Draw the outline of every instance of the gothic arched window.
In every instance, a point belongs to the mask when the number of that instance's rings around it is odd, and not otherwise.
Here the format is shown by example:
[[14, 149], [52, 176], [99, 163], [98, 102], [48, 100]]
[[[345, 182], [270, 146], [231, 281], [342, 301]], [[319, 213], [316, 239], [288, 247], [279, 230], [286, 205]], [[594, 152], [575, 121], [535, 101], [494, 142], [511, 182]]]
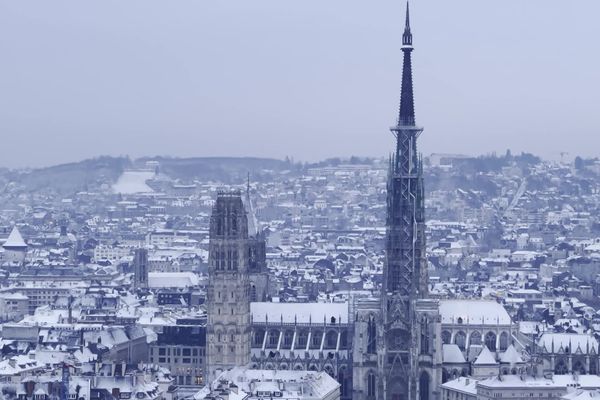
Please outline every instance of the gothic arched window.
[[419, 400], [429, 400], [429, 392], [430, 380], [429, 376], [427, 372], [423, 371], [419, 379]]
[[293, 331], [289, 331], [289, 330], [284, 333], [284, 338], [283, 342], [286, 349], [290, 349], [292, 344], [293, 336]]
[[276, 330], [271, 330], [268, 335], [268, 343], [270, 348], [272, 348], [277, 347], [279, 339], [279, 332]]
[[500, 334], [499, 343], [499, 350], [503, 351], [507, 349], [509, 340], [507, 332], [503, 332]]
[[338, 371], [338, 379], [337, 379], [341, 386], [340, 388], [340, 392], [341, 396], [346, 397], [348, 394], [348, 385], [347, 378], [346, 369], [345, 367], [341, 367]]
[[319, 349], [321, 345], [322, 337], [323, 333], [320, 331], [316, 331], [312, 333], [311, 346], [314, 349]]
[[496, 351], [496, 339], [497, 337], [495, 333], [490, 331], [491, 332], [486, 333], [485, 338], [485, 344], [487, 348], [491, 351]]
[[367, 353], [370, 354], [375, 354], [377, 345], [376, 340], [376, 326], [375, 321], [373, 316], [371, 315], [369, 318], [367, 329]]
[[445, 330], [446, 331], [442, 331], [441, 336], [443, 345], [444, 344], [450, 344], [451, 342], [451, 334], [449, 331]]
[[454, 342], [461, 350], [465, 350], [466, 344], [466, 334], [462, 331], [460, 331], [455, 334]]
[[566, 364], [564, 359], [560, 359], [556, 364], [554, 373], [558, 375], [561, 375], [568, 374], [568, 368]]
[[335, 349], [337, 345], [338, 333], [335, 331], [331, 330], [327, 332], [325, 340], [325, 348], [328, 349]]
[[254, 345], [258, 347], [258, 346], [262, 347], [263, 342], [265, 333], [264, 329], [257, 329], [254, 333]]
[[301, 331], [298, 336], [298, 347], [301, 349], [305, 349], [307, 344], [308, 338], [308, 333], [305, 331]]
[[374, 373], [370, 372], [367, 377], [367, 395], [369, 399], [374, 399], [376, 395], [376, 378]]
[[475, 331], [471, 333], [469, 342], [471, 346], [472, 345], [481, 345], [482, 341], [482, 337], [480, 332], [479, 331]]
[[424, 317], [421, 322], [421, 329], [420, 346], [420, 350], [421, 354], [428, 354], [429, 352], [429, 341], [428, 326], [428, 322], [427, 318]]

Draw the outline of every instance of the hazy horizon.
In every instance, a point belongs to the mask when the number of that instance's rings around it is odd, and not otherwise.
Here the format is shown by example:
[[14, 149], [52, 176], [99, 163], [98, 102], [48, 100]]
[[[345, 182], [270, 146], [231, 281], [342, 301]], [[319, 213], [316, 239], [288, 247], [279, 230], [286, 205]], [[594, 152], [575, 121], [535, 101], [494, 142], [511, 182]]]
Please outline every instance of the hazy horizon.
[[[405, 2], [387, 0], [371, 4], [352, 0], [281, 2], [271, 0], [216, 2], [161, 2], [152, 0], [80, 2], [70, 0], [17, 2], [0, 0], [0, 107], [1, 167], [37, 167], [67, 163], [103, 155], [140, 157], [155, 154], [177, 157], [247, 156], [314, 161], [337, 156], [386, 156], [395, 144], [388, 128], [395, 123], [399, 99], [402, 58], [400, 47]], [[600, 156], [599, 78], [600, 56], [593, 50], [600, 35], [600, 2], [589, 0], [567, 3], [554, 0], [483, 2], [472, 0], [441, 2], [412, 0], [411, 15], [415, 49], [413, 61], [417, 122], [425, 128], [418, 145], [423, 154], [440, 153], [481, 154], [525, 151], [549, 159], [559, 159], [562, 151], [569, 156]]]

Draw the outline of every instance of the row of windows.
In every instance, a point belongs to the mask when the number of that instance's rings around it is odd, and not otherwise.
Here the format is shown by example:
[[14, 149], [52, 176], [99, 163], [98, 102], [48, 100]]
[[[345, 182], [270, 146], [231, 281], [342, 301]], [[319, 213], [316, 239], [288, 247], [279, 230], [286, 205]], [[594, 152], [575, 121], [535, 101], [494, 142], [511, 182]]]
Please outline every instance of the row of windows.
[[[168, 356], [172, 355], [177, 356], [193, 356], [204, 355], [204, 348], [189, 348], [173, 347], [175, 348], [167, 347], [159, 347], [157, 353], [159, 356], [163, 356], [167, 355]], [[155, 354], [155, 349], [154, 347], [150, 349], [150, 354], [153, 355]]]
[[[506, 350], [509, 345], [509, 335], [506, 331], [501, 333], [498, 340], [497, 334], [491, 331], [485, 334], [483, 341], [490, 351], [496, 351], [497, 340], [499, 342], [499, 350]], [[454, 335], [454, 342], [461, 350], [465, 350], [467, 339], [467, 333], [460, 331]], [[482, 345], [482, 334], [478, 331], [473, 331], [469, 337], [469, 345]], [[452, 336], [450, 331], [444, 330], [442, 333], [442, 344], [450, 344], [452, 340]]]
[[173, 363], [178, 364], [202, 364], [203, 360], [202, 358], [181, 358], [175, 357], [171, 360], [171, 357], [160, 357], [156, 358], [151, 356], [150, 358], [150, 362], [152, 363], [156, 362], [161, 363], [166, 363], [170, 364], [173, 359]]
[[[217, 353], [222, 353], [223, 351], [223, 346], [216, 346]], [[235, 353], [235, 346], [229, 346], [229, 352], [231, 353]]]
[[[341, 332], [341, 336], [337, 331], [331, 330], [326, 333], [325, 337], [324, 348], [328, 349], [332, 349], [336, 348], [339, 340], [340, 347], [344, 348], [348, 346], [348, 333], [345, 331]], [[280, 331], [276, 330], [270, 330], [267, 335], [266, 348], [275, 348], [279, 345]], [[310, 342], [311, 340], [310, 348], [320, 348], [323, 338], [323, 331], [316, 331], [311, 334]], [[301, 331], [296, 334], [296, 348], [305, 348], [308, 342], [308, 331]], [[253, 342], [253, 347], [262, 347], [265, 337], [265, 329], [259, 329], [254, 333]], [[294, 336], [294, 332], [290, 330], [283, 333], [281, 344], [283, 348], [291, 348]]]
[[187, 375], [185, 376], [181, 375], [179, 376], [175, 376], [174, 378], [177, 384], [180, 385], [203, 385], [204, 383], [203, 378], [201, 375], [195, 376]]
[[222, 251], [216, 250], [218, 251], [213, 251], [214, 256], [215, 266], [217, 270], [233, 270], [237, 269], [238, 265], [238, 250], [232, 250]]

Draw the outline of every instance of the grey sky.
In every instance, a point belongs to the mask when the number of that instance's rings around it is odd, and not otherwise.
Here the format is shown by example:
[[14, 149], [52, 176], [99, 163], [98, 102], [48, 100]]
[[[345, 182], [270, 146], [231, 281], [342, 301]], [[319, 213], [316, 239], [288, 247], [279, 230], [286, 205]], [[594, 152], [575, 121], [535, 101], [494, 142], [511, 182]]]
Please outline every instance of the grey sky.
[[[395, 0], [251, 0], [98, 0], [94, 1], [0, 0], [0, 166], [41, 166], [105, 154], [197, 156], [244, 155], [315, 160], [330, 156], [386, 155], [394, 145], [388, 129], [395, 121], [399, 98], [402, 59], [400, 49], [404, 2]], [[511, 148], [558, 158], [560, 151], [586, 155], [600, 155], [600, 0], [559, 0], [413, 0], [411, 4], [415, 50], [414, 61], [417, 122], [425, 127], [420, 144], [421, 152], [483, 153]]]

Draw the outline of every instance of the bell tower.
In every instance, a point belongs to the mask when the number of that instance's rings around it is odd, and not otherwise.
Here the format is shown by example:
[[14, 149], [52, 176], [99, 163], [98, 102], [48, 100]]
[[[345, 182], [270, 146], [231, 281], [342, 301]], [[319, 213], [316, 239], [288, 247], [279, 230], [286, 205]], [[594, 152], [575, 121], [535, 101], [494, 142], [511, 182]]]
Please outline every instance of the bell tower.
[[208, 313], [207, 334], [207, 383], [217, 378], [220, 373], [235, 366], [244, 366], [250, 362], [250, 336], [251, 332], [250, 315], [248, 264], [249, 245], [248, 240], [248, 219], [239, 191], [219, 191], [210, 219], [209, 258], [209, 282], [207, 292], [207, 309]]

